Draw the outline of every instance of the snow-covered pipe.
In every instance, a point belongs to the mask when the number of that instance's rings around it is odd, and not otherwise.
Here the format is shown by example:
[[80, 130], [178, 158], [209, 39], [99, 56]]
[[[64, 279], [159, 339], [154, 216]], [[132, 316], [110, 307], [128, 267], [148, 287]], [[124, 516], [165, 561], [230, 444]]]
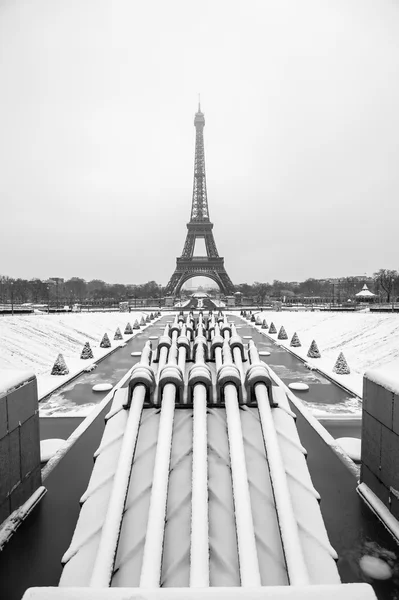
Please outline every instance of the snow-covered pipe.
[[261, 586], [261, 582], [254, 529], [251, 506], [241, 424], [238, 401], [237, 390], [234, 384], [227, 383], [224, 387], [227, 427], [229, 446], [233, 487], [234, 507], [236, 523], [238, 551], [241, 582], [241, 587], [256, 587]]
[[255, 383], [255, 392], [261, 424], [267, 459], [282, 542], [290, 585], [309, 585], [309, 577], [299, 535], [297, 522], [294, 514], [283, 461], [281, 455], [268, 395], [266, 385], [262, 383]]
[[242, 356], [240, 348], [236, 346], [236, 347], [233, 348], [233, 356], [235, 365], [236, 365], [240, 372], [241, 380], [243, 383], [244, 379], [244, 373], [242, 360]]
[[96, 588], [109, 587], [113, 573], [114, 566], [124, 509], [127, 495], [142, 411], [146, 393], [146, 387], [141, 384], [134, 388], [132, 401], [122, 443], [117, 469], [115, 475], [110, 499], [103, 527], [90, 582], [90, 587]]
[[147, 588], [158, 588], [160, 584], [165, 521], [166, 514], [170, 464], [176, 389], [174, 383], [166, 383], [163, 389], [161, 414], [160, 418], [154, 470], [146, 535], [139, 586]]
[[[207, 391], [205, 385], [198, 382], [194, 387], [193, 412], [193, 452], [192, 475], [192, 503], [191, 526], [190, 569], [190, 587], [209, 587], [209, 527], [208, 504], [208, 477], [207, 454]], [[197, 351], [197, 357], [200, 352], [201, 344]]]

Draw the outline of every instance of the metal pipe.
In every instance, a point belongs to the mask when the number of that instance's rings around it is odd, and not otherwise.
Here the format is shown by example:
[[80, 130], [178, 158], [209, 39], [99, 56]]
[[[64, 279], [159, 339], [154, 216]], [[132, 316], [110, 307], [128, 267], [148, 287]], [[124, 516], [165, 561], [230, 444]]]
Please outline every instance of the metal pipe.
[[234, 506], [236, 524], [239, 562], [242, 587], [261, 587], [261, 581], [252, 515], [244, 448], [236, 385], [228, 383], [224, 388], [225, 403], [230, 456], [233, 488]]
[[90, 587], [98, 588], [109, 587], [111, 582], [125, 504], [128, 491], [132, 467], [137, 440], [142, 410], [146, 393], [145, 385], [137, 385], [133, 392], [132, 402], [125, 431], [108, 507], [103, 527], [90, 582]]
[[190, 587], [209, 587], [209, 527], [208, 504], [208, 476], [207, 453], [207, 393], [205, 385], [199, 383], [194, 386], [193, 415], [193, 453], [192, 476], [192, 503], [191, 526], [190, 569]]
[[176, 390], [174, 383], [167, 383], [163, 389], [162, 400], [162, 405], [159, 426], [157, 446], [148, 520], [139, 587], [158, 588], [160, 583], [162, 564], [162, 557], [169, 477], [173, 426]]
[[281, 455], [266, 386], [262, 383], [256, 383], [255, 391], [261, 423], [267, 461], [268, 463], [275, 504], [289, 581], [291, 585], [309, 585], [309, 577], [299, 536], [297, 521], [294, 514], [283, 461]]

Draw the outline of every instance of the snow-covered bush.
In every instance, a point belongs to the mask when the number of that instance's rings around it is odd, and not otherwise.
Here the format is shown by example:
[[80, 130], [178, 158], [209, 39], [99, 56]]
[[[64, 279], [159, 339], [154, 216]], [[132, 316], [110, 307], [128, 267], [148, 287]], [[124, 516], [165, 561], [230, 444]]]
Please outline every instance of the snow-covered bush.
[[310, 346], [308, 351], [307, 356], [311, 358], [320, 358], [321, 356], [317, 345], [315, 340], [313, 340]]
[[145, 320], [146, 323], [150, 323], [151, 321], [149, 316], [147, 313]]
[[257, 315], [255, 323], [257, 326], [261, 326], [262, 322], [260, 315]]
[[114, 340], [122, 340], [123, 338], [123, 336], [122, 335], [119, 327], [117, 327], [117, 328], [114, 335]]
[[140, 322], [140, 327], [146, 326], [145, 325], [146, 323], [143, 316], [142, 315]]
[[133, 334], [133, 331], [132, 326], [130, 322], [128, 322], [125, 328], [124, 333], [125, 335], [129, 335]]
[[153, 320], [154, 319], [154, 315], [151, 311], [150, 316], [150, 320]]
[[271, 322], [271, 324], [269, 328], [269, 334], [276, 334], [277, 332], [276, 328], [273, 322]]
[[140, 327], [138, 320], [136, 319], [133, 325], [133, 330], [137, 330], [141, 328]]
[[350, 369], [346, 360], [343, 353], [341, 351], [340, 353], [335, 364], [333, 368], [333, 372], [340, 375], [350, 374]]
[[268, 329], [268, 325], [266, 321], [267, 320], [263, 320], [261, 328], [264, 329]]
[[291, 347], [300, 347], [301, 345], [301, 343], [298, 336], [296, 332], [295, 332], [292, 337], [290, 344]]
[[88, 341], [84, 344], [84, 346], [82, 350], [80, 358], [83, 359], [91, 359], [93, 358], [93, 354], [92, 350]]
[[57, 358], [53, 366], [51, 373], [51, 375], [58, 375], [63, 376], [69, 374], [69, 370], [67, 366], [64, 358], [62, 354], [60, 353]]
[[289, 339], [286, 332], [284, 326], [281, 326], [278, 335], [278, 339], [283, 340]]
[[107, 334], [108, 333], [105, 333], [101, 341], [100, 346], [102, 348], [109, 348], [111, 347], [111, 343]]

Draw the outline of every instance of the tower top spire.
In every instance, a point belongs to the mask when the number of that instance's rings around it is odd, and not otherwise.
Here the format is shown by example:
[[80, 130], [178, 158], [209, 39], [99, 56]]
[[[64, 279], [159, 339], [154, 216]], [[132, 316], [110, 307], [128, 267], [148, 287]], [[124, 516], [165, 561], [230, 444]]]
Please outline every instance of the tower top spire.
[[200, 99], [200, 92], [198, 95], [198, 110], [199, 114], [201, 112]]

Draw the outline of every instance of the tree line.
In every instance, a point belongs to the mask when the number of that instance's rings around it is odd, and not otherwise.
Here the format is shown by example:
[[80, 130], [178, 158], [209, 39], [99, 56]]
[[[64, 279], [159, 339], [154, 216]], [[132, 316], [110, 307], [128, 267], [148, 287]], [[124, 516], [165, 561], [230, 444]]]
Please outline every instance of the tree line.
[[[62, 306], [77, 303], [107, 304], [144, 298], [160, 299], [163, 295], [164, 288], [154, 281], [136, 285], [130, 284], [112, 284], [96, 279], [89, 281], [76, 277], [66, 280], [54, 278], [48, 280], [12, 278], [0, 275], [0, 304], [23, 304], [28, 303], [57, 305]], [[384, 301], [391, 302], [399, 293], [399, 274], [397, 270], [380, 269], [370, 278], [346, 277], [334, 279], [321, 279], [309, 278], [302, 282], [288, 282], [275, 280], [271, 283], [266, 282], [242, 283], [236, 286], [236, 291], [241, 292], [245, 298], [249, 298], [262, 303], [270, 298], [284, 300], [299, 298], [320, 298], [326, 301], [334, 301], [338, 303], [354, 299], [356, 293], [360, 291], [364, 283]]]
[[110, 284], [98, 279], [87, 281], [81, 278], [75, 277], [65, 281], [60, 278], [54, 278], [47, 280], [34, 279], [28, 280], [19, 278], [15, 279], [7, 276], [0, 276], [0, 304], [23, 304], [27, 303], [38, 304], [48, 304], [62, 306], [78, 303], [107, 304], [138, 298], [159, 298], [162, 291], [161, 287], [153, 280], [146, 283], [137, 285], [115, 284]]

